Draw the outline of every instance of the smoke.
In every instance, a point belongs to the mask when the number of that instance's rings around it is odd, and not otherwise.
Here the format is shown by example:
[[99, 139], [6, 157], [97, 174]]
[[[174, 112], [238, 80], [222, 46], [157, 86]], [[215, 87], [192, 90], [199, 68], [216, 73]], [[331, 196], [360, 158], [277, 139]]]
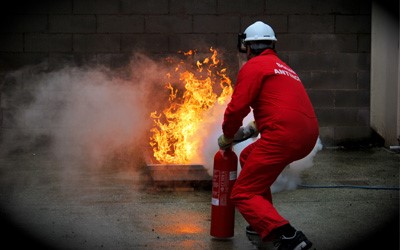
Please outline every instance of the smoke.
[[111, 70], [102, 66], [82, 67], [66, 66], [56, 70], [49, 71], [46, 64], [23, 68], [8, 75], [7, 80], [13, 82], [14, 88], [5, 94], [6, 109], [12, 110], [12, 117], [3, 123], [6, 128], [2, 140], [2, 154], [9, 155], [20, 151], [36, 154], [41, 150], [52, 155], [58, 161], [58, 165], [64, 166], [74, 162], [78, 167], [83, 165], [93, 167], [100, 166], [117, 155], [124, 157], [134, 157], [131, 162], [135, 162], [139, 165], [144, 156], [148, 146], [148, 132], [151, 125], [149, 114], [158, 105], [153, 101], [165, 98], [162, 91], [158, 91], [163, 85], [163, 78], [169, 69], [139, 53], [132, 57], [131, 64], [122, 70]]
[[215, 155], [219, 149], [217, 141], [218, 141], [218, 137], [222, 134], [222, 128], [223, 114], [226, 107], [226, 103], [225, 105], [216, 104], [209, 110], [205, 116], [207, 117], [207, 122], [203, 125], [201, 130], [198, 133], [204, 137], [201, 141], [204, 143], [200, 145], [199, 158], [199, 162], [207, 169], [208, 173], [212, 176], [213, 172], [213, 160]]

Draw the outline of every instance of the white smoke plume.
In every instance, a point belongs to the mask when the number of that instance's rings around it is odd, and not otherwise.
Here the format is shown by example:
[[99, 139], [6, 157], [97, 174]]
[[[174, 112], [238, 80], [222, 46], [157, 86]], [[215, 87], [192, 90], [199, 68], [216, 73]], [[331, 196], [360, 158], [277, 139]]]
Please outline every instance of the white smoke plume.
[[[80, 165], [84, 164], [91, 167], [99, 166], [115, 154], [128, 153], [133, 153], [134, 161], [142, 159], [148, 145], [148, 133], [151, 123], [149, 115], [153, 108], [157, 108], [157, 102], [153, 100], [163, 100], [165, 94], [158, 89], [163, 88], [164, 77], [168, 69], [143, 55], [138, 54], [133, 56], [132, 63], [122, 71], [113, 71], [102, 66], [84, 67], [67, 66], [60, 69], [50, 71], [46, 70], [47, 64], [24, 68], [9, 74], [8, 79], [12, 79], [17, 87], [8, 93], [4, 98], [13, 112], [12, 121], [8, 123], [1, 141], [3, 154], [9, 154], [15, 151], [38, 153], [42, 144], [47, 144], [50, 154], [57, 159], [59, 165], [76, 162]], [[26, 101], [21, 103], [21, 96], [25, 96]]]

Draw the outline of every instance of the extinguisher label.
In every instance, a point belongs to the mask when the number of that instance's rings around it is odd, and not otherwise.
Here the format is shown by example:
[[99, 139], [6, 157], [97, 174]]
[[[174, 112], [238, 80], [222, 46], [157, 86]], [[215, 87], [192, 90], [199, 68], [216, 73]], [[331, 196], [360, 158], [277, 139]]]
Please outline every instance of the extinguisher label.
[[[215, 170], [214, 168], [213, 179], [212, 200], [212, 204], [216, 206], [225, 206], [227, 205], [229, 189], [229, 181], [231, 180], [232, 176], [232, 172], [227, 171], [223, 171]], [[236, 179], [236, 175], [235, 173], [235, 178], [233, 179]]]

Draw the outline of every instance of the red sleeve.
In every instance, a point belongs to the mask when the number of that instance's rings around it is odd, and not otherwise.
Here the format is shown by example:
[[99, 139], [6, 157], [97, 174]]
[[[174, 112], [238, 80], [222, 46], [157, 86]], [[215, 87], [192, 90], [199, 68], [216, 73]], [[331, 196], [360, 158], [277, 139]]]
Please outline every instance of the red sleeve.
[[251, 60], [244, 65], [239, 72], [237, 80], [231, 100], [226, 109], [224, 115], [224, 120], [222, 125], [222, 129], [224, 134], [227, 138], [232, 138], [237, 131], [242, 125], [243, 119], [248, 115], [251, 110], [250, 108], [252, 104], [257, 97], [260, 91], [262, 85], [263, 79], [262, 71], [257, 68], [261, 67], [256, 64], [257, 63], [252, 63]]

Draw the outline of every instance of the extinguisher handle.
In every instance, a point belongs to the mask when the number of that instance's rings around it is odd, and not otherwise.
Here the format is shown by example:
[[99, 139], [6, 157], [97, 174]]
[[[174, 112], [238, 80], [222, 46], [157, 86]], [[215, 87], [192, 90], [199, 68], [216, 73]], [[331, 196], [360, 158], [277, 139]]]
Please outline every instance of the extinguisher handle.
[[233, 144], [237, 144], [247, 140], [253, 137], [253, 134], [251, 134], [243, 138], [238, 139], [234, 139], [233, 142]]

